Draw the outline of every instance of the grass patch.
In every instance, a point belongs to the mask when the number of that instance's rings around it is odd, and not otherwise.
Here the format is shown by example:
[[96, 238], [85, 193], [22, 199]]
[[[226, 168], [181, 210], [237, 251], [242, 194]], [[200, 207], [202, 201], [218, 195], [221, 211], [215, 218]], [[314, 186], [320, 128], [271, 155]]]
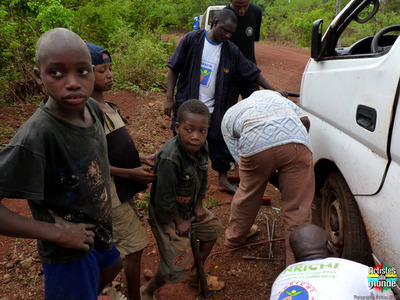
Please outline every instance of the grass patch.
[[209, 208], [220, 204], [220, 201], [212, 197], [210, 197], [202, 204], [207, 208]]

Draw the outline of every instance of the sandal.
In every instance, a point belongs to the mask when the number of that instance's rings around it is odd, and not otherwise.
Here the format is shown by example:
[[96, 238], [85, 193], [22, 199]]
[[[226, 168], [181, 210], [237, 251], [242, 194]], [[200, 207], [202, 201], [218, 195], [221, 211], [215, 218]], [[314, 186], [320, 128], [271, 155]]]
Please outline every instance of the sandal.
[[230, 189], [222, 188], [221, 187], [220, 191], [225, 192], [229, 194], [234, 195], [236, 192], [238, 188], [238, 186], [236, 185], [232, 185], [228, 188]]
[[[219, 281], [217, 276], [212, 276], [207, 274], [206, 277], [208, 289], [211, 291], [218, 291], [222, 290], [225, 286], [225, 282], [221, 281]], [[199, 288], [199, 282], [197, 281], [193, 281], [193, 278], [192, 278], [188, 280], [190, 284], [191, 287]]]
[[217, 276], [206, 275], [207, 279], [208, 290], [209, 289], [211, 291], [219, 291], [225, 288], [225, 282], [221, 281], [219, 281]]
[[254, 235], [258, 232], [258, 226], [254, 224], [251, 226], [251, 227], [249, 232], [246, 237], [249, 238]]
[[102, 292], [104, 298], [100, 298], [101, 296], [97, 299], [103, 299], [120, 300], [127, 300], [126, 296], [124, 295], [120, 292], [115, 289], [115, 287], [106, 287]]

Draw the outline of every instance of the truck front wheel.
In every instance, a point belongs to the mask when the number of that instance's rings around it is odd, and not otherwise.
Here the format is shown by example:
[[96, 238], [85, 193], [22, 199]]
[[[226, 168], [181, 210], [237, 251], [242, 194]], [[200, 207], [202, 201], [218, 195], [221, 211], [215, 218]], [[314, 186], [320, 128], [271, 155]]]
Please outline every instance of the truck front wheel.
[[321, 191], [322, 198], [318, 204], [321, 210], [322, 225], [338, 249], [340, 257], [366, 264], [370, 264], [372, 259], [370, 247], [358, 206], [343, 176], [338, 172], [331, 172], [328, 176]]

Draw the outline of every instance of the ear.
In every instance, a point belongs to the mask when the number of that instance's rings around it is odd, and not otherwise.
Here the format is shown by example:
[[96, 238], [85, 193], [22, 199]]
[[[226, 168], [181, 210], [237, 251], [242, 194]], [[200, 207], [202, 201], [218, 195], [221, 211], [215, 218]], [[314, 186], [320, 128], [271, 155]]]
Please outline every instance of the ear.
[[36, 79], [39, 84], [43, 84], [41, 77], [41, 74], [39, 68], [35, 67], [33, 71], [34, 71], [34, 74]]
[[332, 241], [328, 240], [327, 243], [327, 248], [331, 255], [335, 257], [339, 257], [339, 253], [338, 253], [336, 248]]
[[175, 130], [178, 135], [179, 126], [180, 128], [180, 124], [181, 123], [177, 122], [175, 124]]

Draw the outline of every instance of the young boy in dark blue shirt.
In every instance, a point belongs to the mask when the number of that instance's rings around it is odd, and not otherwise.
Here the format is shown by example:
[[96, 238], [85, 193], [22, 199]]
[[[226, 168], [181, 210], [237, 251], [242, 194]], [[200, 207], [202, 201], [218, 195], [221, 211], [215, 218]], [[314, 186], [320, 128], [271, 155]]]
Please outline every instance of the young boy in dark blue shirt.
[[83, 40], [73, 32], [63, 28], [55, 28], [43, 34], [36, 46], [36, 67], [34, 71], [38, 81], [45, 86], [48, 96], [29, 120], [23, 124], [7, 147], [0, 151], [0, 200], [4, 197], [27, 199], [34, 219], [26, 218], [13, 213], [0, 203], [0, 234], [16, 237], [37, 239], [39, 256], [42, 262], [45, 279], [45, 299], [84, 299], [97, 300], [99, 292], [118, 274], [122, 267], [122, 262], [113, 243], [112, 234], [110, 188], [110, 173], [107, 157], [106, 139], [104, 133], [102, 112], [97, 102], [89, 98], [93, 90], [94, 76], [90, 54]]

